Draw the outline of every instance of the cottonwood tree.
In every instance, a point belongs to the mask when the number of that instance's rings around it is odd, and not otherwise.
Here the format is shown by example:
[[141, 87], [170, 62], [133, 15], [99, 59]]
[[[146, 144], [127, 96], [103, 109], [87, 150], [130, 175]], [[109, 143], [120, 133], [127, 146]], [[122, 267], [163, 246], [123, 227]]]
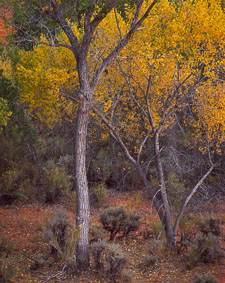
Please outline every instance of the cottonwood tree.
[[[99, 1], [76, 1], [64, 0], [34, 1], [26, 0], [22, 2], [14, 0], [9, 3], [3, 0], [3, 4], [7, 4], [11, 8], [15, 5], [16, 19], [16, 24], [13, 25], [18, 31], [24, 33], [26, 40], [54, 47], [63, 47], [68, 49], [73, 53], [78, 75], [78, 89], [74, 91], [74, 95], [79, 101], [76, 119], [75, 134], [74, 158], [75, 184], [77, 195], [77, 206], [76, 223], [80, 230], [80, 235], [77, 247], [76, 255], [77, 265], [81, 268], [86, 268], [89, 264], [89, 247], [88, 236], [90, 212], [88, 194], [88, 186], [86, 172], [86, 154], [87, 132], [90, 111], [93, 103], [93, 94], [103, 73], [110, 64], [115, 60], [119, 53], [127, 44], [137, 30], [148, 16], [158, 0], [150, 1], [143, 12], [143, 0], [137, 1], [132, 1], [125, 3], [119, 0]], [[94, 39], [96, 29], [110, 11], [115, 10], [115, 15], [119, 10], [126, 15], [126, 7], [135, 9], [127, 32], [121, 37], [119, 37], [115, 45], [110, 53], [102, 56], [96, 69], [93, 74], [90, 74], [87, 62], [87, 57], [90, 50], [90, 46]], [[58, 41], [56, 36], [57, 29], [63, 31], [67, 37], [67, 41]], [[48, 41], [46, 42], [41, 41], [35, 35], [34, 31], [43, 32], [47, 35]], [[72, 22], [76, 22], [78, 29], [77, 33], [71, 28]], [[36, 27], [31, 30], [29, 25]], [[1, 16], [4, 18], [4, 9]]]
[[[115, 86], [114, 102], [105, 114], [101, 109], [99, 104], [95, 104], [95, 112], [109, 129], [110, 134], [121, 147], [124, 155], [137, 170], [147, 190], [165, 229], [168, 243], [175, 244], [180, 220], [186, 207], [194, 194], [213, 170], [218, 164], [218, 158], [221, 154], [225, 139], [224, 123], [225, 117], [224, 107], [225, 99], [223, 70], [224, 72], [224, 55], [223, 51], [225, 46], [224, 37], [224, 14], [219, 3], [215, 0], [210, 1], [185, 1], [181, 6], [175, 6], [166, 0], [161, 2], [161, 6], [156, 6], [156, 21], [146, 21], [143, 27], [143, 33], [138, 33], [127, 49], [124, 49], [117, 61], [118, 65], [113, 70], [114, 76], [120, 77], [120, 85]], [[162, 149], [160, 141], [168, 129], [174, 127], [179, 113], [184, 113], [180, 125], [184, 133], [187, 128], [192, 126], [192, 134], [187, 137], [191, 146], [201, 143], [199, 150], [208, 154], [209, 158], [208, 167], [187, 195], [178, 211], [174, 225], [172, 225], [172, 208], [169, 202], [162, 159]], [[145, 161], [143, 156], [144, 149], [150, 145], [149, 139], [154, 145], [154, 156], [158, 179], [158, 189], [154, 190], [150, 183], [144, 165]], [[109, 72], [109, 79], [112, 80], [111, 75]], [[217, 156], [213, 158], [215, 151]], [[136, 138], [136, 144], [133, 143]]]

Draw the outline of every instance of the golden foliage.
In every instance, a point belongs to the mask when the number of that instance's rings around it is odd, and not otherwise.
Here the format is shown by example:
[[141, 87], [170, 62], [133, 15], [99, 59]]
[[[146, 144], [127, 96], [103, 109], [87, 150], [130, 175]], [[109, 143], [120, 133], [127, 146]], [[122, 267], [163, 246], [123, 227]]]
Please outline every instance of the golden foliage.
[[[147, 113], [146, 92], [150, 81], [149, 91], [147, 95], [155, 124], [158, 128], [162, 123], [164, 129], [173, 125], [175, 117], [174, 112], [184, 108], [191, 108], [194, 118], [186, 122], [191, 123], [195, 130], [195, 139], [202, 138], [204, 132], [210, 142], [216, 142], [217, 144], [225, 139], [224, 123], [225, 119], [224, 96], [224, 72], [225, 59], [224, 55], [225, 39], [225, 20], [224, 13], [218, 0], [199, 0], [195, 1], [187, 0], [178, 5], [166, 0], [162, 0], [155, 6], [150, 15], [126, 47], [119, 55], [117, 61], [107, 68], [102, 77], [94, 95], [95, 102], [109, 117], [116, 116], [115, 124], [126, 137], [136, 142], [140, 142], [148, 129], [151, 130], [151, 125], [147, 119], [143, 118], [140, 110], [128, 94], [129, 88], [127, 84], [129, 78], [130, 89]], [[68, 50], [64, 48], [52, 48], [43, 45], [35, 47], [33, 52], [21, 53], [22, 59], [17, 73], [23, 102], [28, 102], [30, 113], [42, 121], [53, 124], [61, 119], [65, 115], [68, 119], [72, 119], [75, 105], [67, 98], [72, 95], [75, 100], [79, 86], [74, 55]], [[128, 22], [125, 22], [118, 13], [116, 17], [113, 10], [102, 22], [97, 29], [88, 56], [88, 67], [90, 80], [102, 61], [113, 49], [127, 32], [132, 13], [127, 14]], [[83, 31], [71, 24], [76, 35], [81, 43], [83, 36]], [[69, 43], [63, 32], [59, 37], [59, 41]], [[165, 113], [169, 116], [163, 121]], [[47, 41], [43, 36], [41, 41]], [[108, 138], [105, 133], [102, 138]], [[179, 92], [179, 96], [174, 94]], [[119, 101], [115, 107], [117, 99]], [[137, 148], [132, 149], [136, 152]]]

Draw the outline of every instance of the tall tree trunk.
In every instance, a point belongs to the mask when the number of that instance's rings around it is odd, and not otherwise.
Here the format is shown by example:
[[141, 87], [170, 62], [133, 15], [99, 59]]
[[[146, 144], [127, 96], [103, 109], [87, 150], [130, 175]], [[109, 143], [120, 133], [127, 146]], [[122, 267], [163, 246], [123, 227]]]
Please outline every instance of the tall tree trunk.
[[159, 137], [159, 133], [155, 132], [154, 138], [154, 142], [155, 158], [158, 175], [158, 178], [160, 189], [162, 199], [164, 208], [164, 219], [165, 229], [167, 241], [170, 245], [174, 245], [176, 241], [173, 231], [172, 223], [172, 219], [168, 200], [165, 183], [163, 170], [161, 160], [160, 154]]
[[88, 190], [88, 185], [86, 169], [86, 151], [87, 133], [89, 118], [90, 107], [91, 107], [90, 103], [85, 96], [83, 92], [80, 96], [79, 108], [78, 109], [76, 125], [75, 134], [75, 151], [74, 156], [75, 180], [75, 184], [77, 196], [77, 204], [76, 223], [79, 229], [79, 238], [76, 251], [76, 260], [78, 268], [83, 269], [89, 267], [89, 242], [88, 238], [89, 226], [90, 210]]

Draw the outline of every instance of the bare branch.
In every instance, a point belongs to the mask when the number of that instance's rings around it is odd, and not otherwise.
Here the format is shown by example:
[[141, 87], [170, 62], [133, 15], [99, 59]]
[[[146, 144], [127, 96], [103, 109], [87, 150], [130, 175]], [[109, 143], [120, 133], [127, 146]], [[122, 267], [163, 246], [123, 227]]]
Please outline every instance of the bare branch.
[[158, 1], [159, 0], [153, 0], [153, 1], [139, 21], [137, 21], [143, 1], [144, 0], [141, 0], [138, 6], [129, 31], [128, 32], [115, 48], [103, 61], [101, 65], [96, 72], [91, 83], [91, 88], [93, 91], [96, 87], [101, 76], [104, 71], [115, 59], [119, 53], [126, 45], [129, 41], [130, 39], [137, 30], [148, 16], [150, 12]]
[[117, 26], [120, 36], [120, 41], [122, 39], [122, 35], [121, 30], [119, 26], [118, 18], [117, 17], [116, 10], [114, 7], [114, 13], [116, 21]]
[[118, 142], [122, 149], [125, 155], [128, 159], [133, 165], [137, 166], [137, 163], [135, 159], [130, 154], [128, 149], [122, 140], [116, 129], [112, 124], [97, 108], [98, 107], [93, 106], [93, 110], [101, 119], [110, 130], [110, 133], [114, 139]]
[[142, 112], [143, 112], [144, 116], [148, 118], [148, 116], [146, 112], [140, 103], [138, 102], [133, 93], [131, 85], [128, 77], [124, 71], [119, 61], [118, 62], [119, 66], [122, 73], [127, 83], [129, 89], [129, 93], [135, 103]]
[[55, 19], [60, 25], [63, 30], [67, 36], [71, 44], [73, 52], [74, 52], [76, 56], [78, 56], [80, 52], [80, 49], [78, 45], [78, 40], [67, 21], [66, 21], [61, 8], [59, 4], [54, 0], [51, 0], [51, 4], [54, 10]]
[[139, 150], [137, 156], [137, 161], [140, 165], [140, 157], [144, 146], [148, 139], [151, 132], [151, 130], [149, 129], [139, 148]]
[[179, 224], [181, 218], [184, 212], [184, 211], [190, 200], [199, 187], [201, 186], [204, 181], [212, 171], [215, 168], [216, 164], [213, 164], [209, 169], [202, 177], [198, 182], [193, 188], [188, 196], [185, 200], [176, 219], [176, 221], [174, 225], [174, 235], [177, 235]]

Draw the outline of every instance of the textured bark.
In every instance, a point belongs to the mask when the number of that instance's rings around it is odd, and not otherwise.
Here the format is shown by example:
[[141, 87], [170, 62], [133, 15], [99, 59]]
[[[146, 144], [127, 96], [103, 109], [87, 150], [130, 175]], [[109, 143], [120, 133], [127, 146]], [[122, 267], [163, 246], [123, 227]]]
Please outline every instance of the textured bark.
[[[91, 42], [92, 42], [94, 33], [96, 29], [101, 22], [112, 9], [117, 6], [119, 0], [102, 1], [103, 7], [97, 13], [95, 8], [97, 4], [93, 1], [91, 6], [88, 7], [84, 14], [82, 26], [84, 31], [82, 42], [79, 42], [64, 14], [60, 1], [50, 0], [49, 3], [53, 9], [48, 10], [47, 15], [52, 19], [58, 23], [67, 36], [69, 43], [61, 43], [56, 40], [51, 42], [39, 42], [31, 34], [29, 37], [33, 42], [55, 47], [63, 47], [67, 48], [73, 52], [77, 64], [77, 68], [79, 79], [79, 91], [78, 95], [79, 103], [75, 132], [74, 163], [75, 184], [77, 195], [77, 208], [76, 223], [79, 227], [80, 233], [77, 249], [76, 257], [78, 268], [86, 268], [89, 264], [89, 245], [88, 238], [90, 213], [86, 167], [86, 158], [87, 134], [89, 115], [92, 104], [92, 100], [93, 94], [103, 73], [106, 69], [116, 58], [120, 51], [124, 48], [138, 28], [148, 16], [150, 12], [158, 0], [153, 0], [146, 10], [143, 16], [139, 18], [143, 0], [137, 1], [137, 7], [129, 31], [120, 41], [111, 53], [104, 59], [92, 78], [88, 77], [87, 58]], [[79, 16], [79, 12], [75, 11], [75, 15]], [[13, 27], [21, 31], [21, 27]], [[77, 101], [77, 96], [73, 99]]]
[[86, 170], [86, 144], [87, 130], [89, 117], [90, 107], [90, 103], [82, 96], [81, 96], [77, 115], [77, 119], [75, 133], [75, 152], [74, 156], [75, 176], [75, 184], [77, 196], [77, 204], [76, 223], [79, 229], [79, 234], [80, 232], [77, 248], [76, 258], [77, 264], [80, 269], [85, 268], [89, 265], [89, 243], [88, 239], [89, 225], [90, 211], [88, 190], [88, 186]]
[[166, 236], [168, 243], [172, 245], [176, 242], [175, 237], [173, 231], [172, 223], [172, 219], [169, 204], [166, 189], [165, 183], [163, 170], [160, 155], [159, 136], [158, 132], [156, 132], [154, 136], [154, 142], [155, 158], [158, 175], [158, 179], [161, 192], [162, 202], [163, 200], [164, 212], [164, 219], [163, 224], [165, 224], [165, 228]]

